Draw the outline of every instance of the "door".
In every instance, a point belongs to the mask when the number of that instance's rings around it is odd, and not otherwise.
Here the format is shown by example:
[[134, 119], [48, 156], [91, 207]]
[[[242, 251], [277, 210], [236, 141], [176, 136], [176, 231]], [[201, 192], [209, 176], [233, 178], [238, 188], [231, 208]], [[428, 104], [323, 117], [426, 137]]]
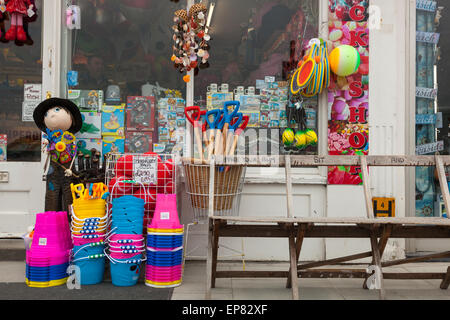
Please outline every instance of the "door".
[[[44, 8], [42, 0], [33, 0], [36, 10], [34, 16], [28, 19], [23, 17], [23, 26], [27, 33], [27, 41], [23, 43], [16, 41], [0, 42], [0, 192], [0, 237], [18, 237], [25, 233], [28, 226], [34, 225], [36, 213], [42, 212], [44, 208], [45, 186], [43, 179], [43, 163], [46, 159], [41, 153], [41, 133], [33, 121], [32, 113], [36, 105], [49, 94], [54, 96], [60, 93], [54, 88], [58, 88], [54, 59], [57, 52], [56, 47], [53, 42], [55, 30], [54, 25], [59, 18], [46, 21], [43, 17], [49, 16], [48, 12], [54, 13], [58, 8], [57, 1], [46, 2]], [[11, 28], [11, 22], [15, 20], [11, 14], [8, 18], [4, 13], [0, 26], [2, 30], [2, 35]]]
[[[411, 33], [415, 40], [411, 45], [416, 55], [412, 58], [415, 62], [415, 75], [414, 79], [415, 91], [415, 146], [417, 155], [450, 154], [449, 128], [450, 116], [450, 95], [447, 89], [449, 79], [450, 60], [445, 53], [450, 47], [450, 37], [448, 32], [450, 25], [450, 15], [448, 11], [448, 1], [442, 0], [425, 2], [417, 0], [413, 9], [415, 20], [411, 20]], [[447, 214], [443, 202], [442, 194], [434, 167], [416, 167], [415, 172], [415, 215], [421, 217], [443, 217]], [[444, 239], [417, 239], [409, 244], [409, 253], [412, 254], [447, 250], [450, 245], [450, 240]], [[446, 168], [447, 181], [449, 180], [448, 168]]]

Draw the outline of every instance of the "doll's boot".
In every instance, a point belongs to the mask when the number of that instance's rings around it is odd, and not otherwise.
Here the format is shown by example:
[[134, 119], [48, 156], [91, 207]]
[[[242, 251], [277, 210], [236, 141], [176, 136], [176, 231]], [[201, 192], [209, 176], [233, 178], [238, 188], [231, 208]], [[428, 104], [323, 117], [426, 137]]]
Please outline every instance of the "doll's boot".
[[5, 38], [5, 40], [11, 41], [15, 40], [16, 36], [16, 27], [15, 25], [11, 25], [10, 29], [7, 31], [4, 38]]
[[23, 42], [24, 42], [28, 39], [27, 38], [26, 34], [22, 26], [18, 26], [17, 29], [17, 40]]

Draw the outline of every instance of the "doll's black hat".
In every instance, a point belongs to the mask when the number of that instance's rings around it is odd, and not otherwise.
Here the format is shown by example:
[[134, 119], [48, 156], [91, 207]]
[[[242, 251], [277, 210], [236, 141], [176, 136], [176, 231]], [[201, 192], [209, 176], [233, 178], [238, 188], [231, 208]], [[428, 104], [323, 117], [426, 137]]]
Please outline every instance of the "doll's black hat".
[[34, 122], [41, 131], [46, 132], [46, 126], [44, 120], [46, 112], [50, 109], [57, 106], [63, 107], [65, 109], [71, 114], [73, 118], [73, 122], [71, 127], [68, 131], [74, 134], [80, 131], [82, 127], [83, 122], [81, 114], [79, 109], [76, 104], [71, 101], [66, 99], [56, 98], [50, 98], [41, 102], [35, 109], [33, 113]]

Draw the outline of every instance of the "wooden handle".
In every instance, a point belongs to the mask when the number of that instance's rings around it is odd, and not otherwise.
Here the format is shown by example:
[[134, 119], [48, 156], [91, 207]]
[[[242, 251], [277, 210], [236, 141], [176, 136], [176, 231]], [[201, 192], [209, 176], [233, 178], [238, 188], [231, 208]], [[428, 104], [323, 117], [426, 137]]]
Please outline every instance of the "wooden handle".
[[234, 155], [235, 150], [237, 146], [239, 135], [234, 135], [234, 138], [233, 143], [229, 151], [228, 156], [230, 156]]
[[229, 131], [226, 144], [225, 155], [229, 155], [233, 142], [234, 138], [233, 140], [234, 135], [231, 131], [230, 133]]
[[199, 153], [199, 159], [201, 160], [203, 159], [203, 155], [202, 142], [200, 134], [199, 129], [198, 127], [194, 127], [194, 133], [196, 141], [198, 153]]
[[208, 161], [210, 160], [212, 155], [214, 151], [215, 139], [215, 131], [213, 130], [211, 130], [210, 133], [208, 149], [208, 158], [207, 156]]
[[227, 123], [225, 123], [223, 129], [222, 138], [223, 144], [222, 146], [223, 154], [226, 155], [227, 143], [228, 132], [229, 124]]
[[222, 132], [221, 130], [217, 130], [215, 138], [215, 145], [214, 154], [217, 156], [222, 154], [222, 148], [221, 150], [222, 142]]

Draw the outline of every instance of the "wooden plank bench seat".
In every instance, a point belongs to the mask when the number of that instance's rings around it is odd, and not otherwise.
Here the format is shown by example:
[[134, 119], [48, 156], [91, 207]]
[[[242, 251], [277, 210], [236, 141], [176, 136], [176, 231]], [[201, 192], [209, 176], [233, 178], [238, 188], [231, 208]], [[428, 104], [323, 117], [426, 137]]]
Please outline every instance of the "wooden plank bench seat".
[[[440, 289], [448, 289], [450, 282], [450, 266], [445, 273], [384, 273], [382, 268], [401, 264], [431, 260], [450, 256], [450, 251], [435, 253], [426, 256], [390, 261], [380, 261], [389, 238], [418, 238], [450, 239], [450, 218], [401, 217], [375, 218], [373, 209], [368, 166], [390, 167], [436, 166], [446, 211], [450, 212], [450, 196], [444, 166], [450, 166], [450, 156], [289, 156], [244, 157], [223, 158], [216, 161], [214, 157], [207, 163], [210, 167], [209, 178], [209, 194], [207, 276], [206, 299], [211, 299], [211, 288], [215, 288], [215, 279], [220, 278], [238, 277], [259, 278], [282, 277], [287, 279], [286, 287], [292, 287], [292, 296], [294, 300], [299, 300], [298, 277], [309, 278], [364, 278], [364, 288], [372, 287], [378, 289], [380, 299], [386, 299], [383, 279], [441, 279]], [[235, 164], [258, 167], [271, 166], [285, 167], [286, 185], [287, 216], [258, 217], [220, 216], [214, 212], [214, 173], [215, 167]], [[363, 178], [364, 197], [366, 208], [366, 217], [296, 217], [293, 208], [291, 173], [291, 166], [296, 167], [339, 166], [360, 166]], [[254, 237], [269, 238], [276, 237], [288, 239], [290, 269], [286, 271], [217, 271], [218, 243], [220, 237]], [[370, 240], [371, 251], [320, 261], [298, 264], [304, 238], [365, 238]], [[373, 258], [367, 269], [328, 268], [324, 270], [323, 266], [340, 265], [366, 258]]]
[[422, 217], [382, 217], [369, 219], [362, 217], [305, 217], [298, 217], [286, 218], [273, 216], [253, 217], [251, 216], [247, 217], [225, 216], [212, 216], [211, 219], [220, 221], [246, 223], [285, 223], [289, 224], [296, 223], [333, 224], [365, 224], [369, 225], [376, 224], [386, 225], [384, 224], [403, 225], [422, 225], [445, 226], [450, 226], [450, 219], [445, 218], [429, 217], [430, 218]]

